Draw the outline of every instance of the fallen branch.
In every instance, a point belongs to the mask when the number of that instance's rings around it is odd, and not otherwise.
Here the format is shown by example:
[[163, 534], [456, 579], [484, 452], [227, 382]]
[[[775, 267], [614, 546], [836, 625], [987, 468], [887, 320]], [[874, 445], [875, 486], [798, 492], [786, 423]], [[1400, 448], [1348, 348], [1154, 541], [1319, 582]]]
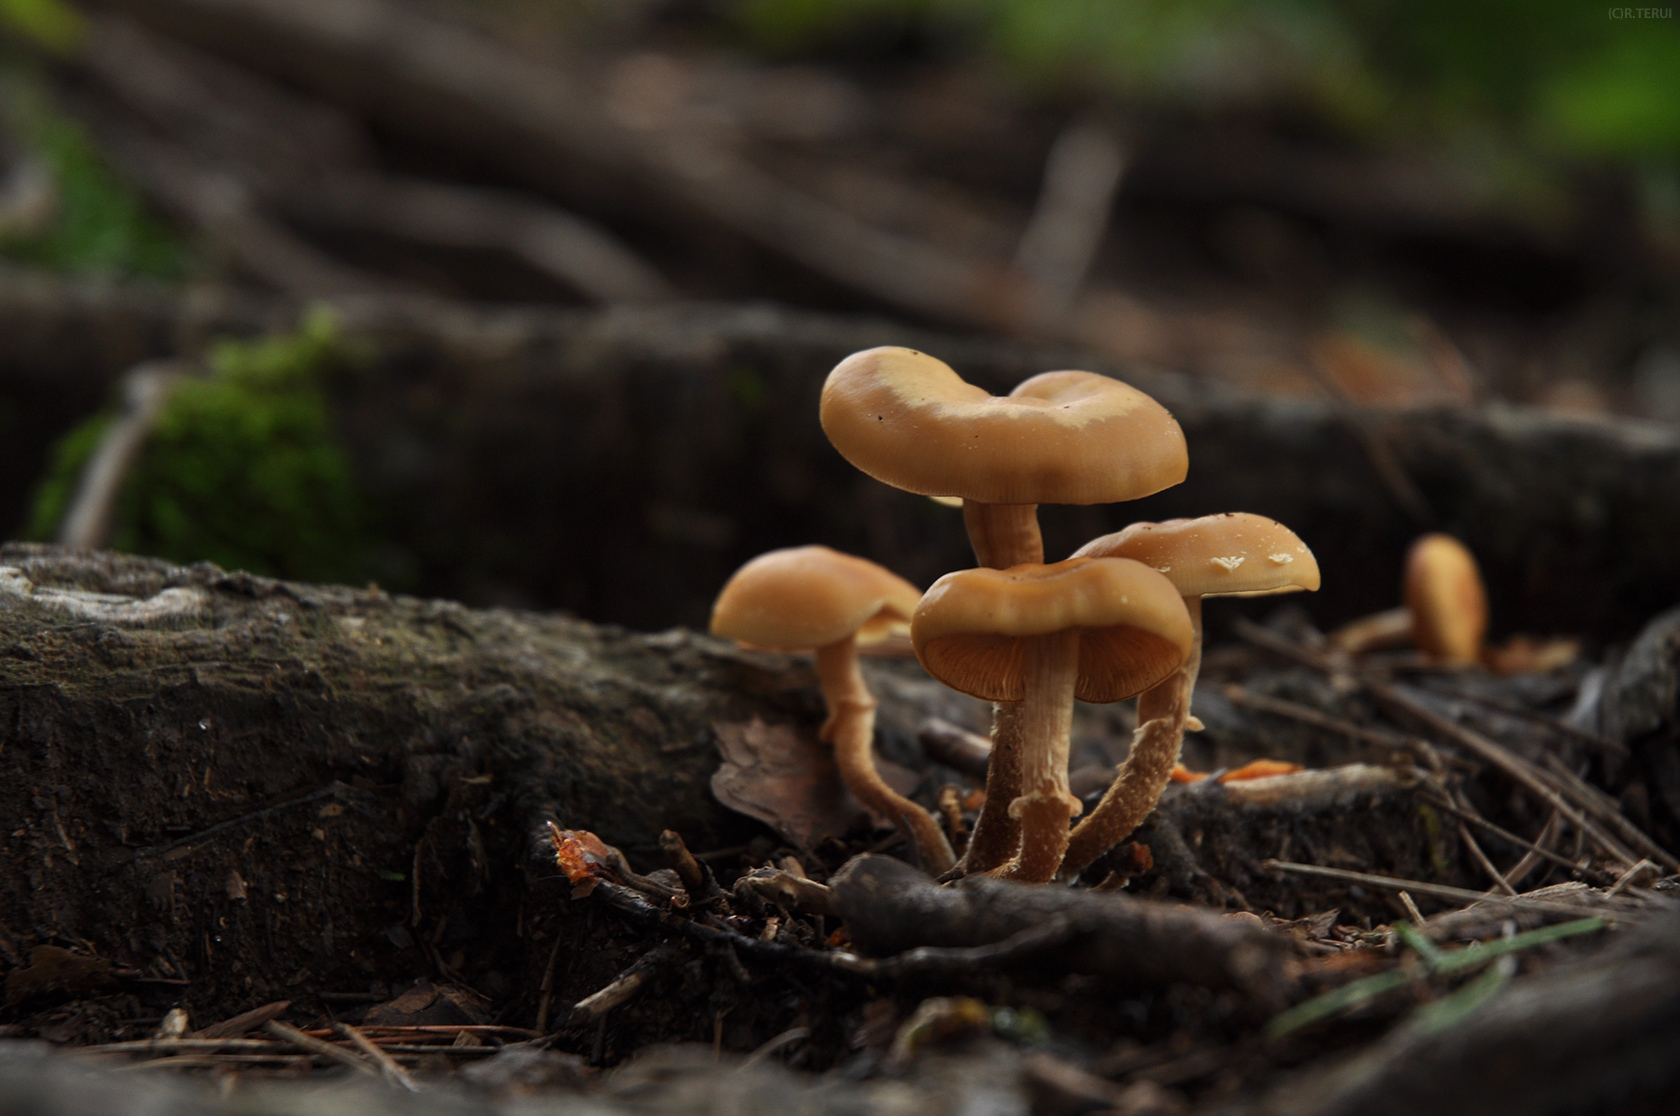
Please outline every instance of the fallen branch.
[[[674, 292], [653, 268], [603, 228], [540, 201], [512, 192], [402, 178], [378, 173], [356, 143], [343, 137], [355, 127], [330, 109], [246, 71], [165, 40], [122, 17], [106, 16], [93, 19], [80, 61], [105, 84], [170, 136], [183, 160], [188, 150], [201, 162], [207, 159], [252, 197], [302, 223], [338, 230], [374, 230], [433, 245], [504, 250], [592, 298], [610, 302], [667, 298]], [[148, 155], [131, 134], [114, 138], [119, 151], [128, 150], [127, 165], [157, 190], [168, 186], [132, 163]], [[164, 201], [177, 204], [177, 192], [165, 190]]]
[[1256, 1002], [1270, 1003], [1282, 994], [1277, 962], [1289, 952], [1287, 941], [1259, 928], [1203, 911], [1148, 902], [1119, 894], [1017, 885], [970, 876], [954, 887], [939, 887], [913, 867], [885, 857], [865, 856], [853, 859], [829, 881], [836, 904], [858, 948], [872, 955], [896, 954], [920, 947], [974, 947], [997, 942], [1059, 918], [1067, 920], [1074, 938], [1056, 951], [1054, 964], [1068, 972], [1096, 973], [1151, 983], [1183, 982], [1240, 989]]
[[185, 371], [180, 364], [167, 361], [148, 361], [127, 372], [121, 384], [122, 410], [108, 426], [83, 469], [72, 499], [57, 532], [57, 543], [75, 549], [95, 549], [103, 545], [109, 536], [118, 496], [127, 477], [139, 457], [174, 384]]
[[988, 769], [991, 751], [990, 739], [939, 718], [930, 718], [918, 729], [918, 739], [929, 757], [940, 763], [977, 778], [984, 779]]
[[1124, 153], [1109, 130], [1091, 121], [1078, 121], [1063, 129], [1048, 154], [1039, 197], [1019, 244], [1013, 264], [1032, 285], [1031, 312], [1039, 329], [1053, 334], [1065, 328], [1066, 321], [1102, 240], [1125, 165]]
[[691, 128], [631, 130], [611, 118], [601, 97], [565, 71], [512, 52], [469, 30], [386, 0], [307, 0], [279, 5], [255, 0], [173, 0], [134, 6], [132, 14], [196, 41], [235, 51], [253, 35], [264, 41], [262, 62], [307, 87], [328, 89], [398, 129], [413, 130], [422, 117], [427, 138], [479, 153], [508, 169], [564, 187], [590, 176], [663, 199], [681, 215], [733, 231], [821, 272], [921, 312], [968, 323], [1004, 321], [1017, 313], [1006, 266], [950, 256], [915, 240], [879, 229], [762, 171], [730, 146]]
[[657, 301], [677, 294], [652, 266], [595, 223], [515, 192], [367, 174], [343, 175], [276, 192], [277, 208], [297, 221], [337, 230], [381, 231], [417, 242], [452, 247], [502, 250], [520, 258], [591, 299], [601, 301]]
[[332, 299], [352, 296], [417, 295], [409, 285], [352, 267], [315, 248], [266, 213], [251, 190], [232, 174], [204, 163], [188, 149], [153, 138], [112, 119], [95, 121], [94, 130], [101, 148], [156, 205], [212, 238], [242, 271], [284, 293], [303, 299]]

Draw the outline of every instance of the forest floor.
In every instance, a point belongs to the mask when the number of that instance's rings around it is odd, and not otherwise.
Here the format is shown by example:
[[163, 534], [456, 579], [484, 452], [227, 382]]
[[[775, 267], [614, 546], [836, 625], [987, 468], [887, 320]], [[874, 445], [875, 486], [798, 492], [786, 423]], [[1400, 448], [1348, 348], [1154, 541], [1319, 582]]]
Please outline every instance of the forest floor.
[[[1135, 836], [1068, 885], [934, 884], [900, 859], [908, 851], [845, 799], [812, 736], [820, 714], [804, 665], [677, 632], [644, 638], [581, 624], [113, 559], [101, 567], [15, 546], [7, 559], [33, 579], [27, 601], [11, 600], [13, 701], [6, 813], [26, 820], [3, 849], [21, 892], [0, 938], [9, 966], [4, 1035], [46, 1040], [111, 1069], [185, 1072], [249, 1100], [268, 1078], [380, 1076], [407, 1089], [476, 1081], [463, 1104], [500, 1105], [514, 1094], [681, 1107], [746, 1064], [824, 1074], [767, 1083], [815, 1112], [812, 1089], [928, 1088], [959, 1112], [951, 1076], [1045, 1112], [1337, 1111], [1377, 1096], [1385, 1112], [1441, 1096], [1523, 1110], [1524, 1098], [1650, 1104], [1672, 1081], [1673, 1026], [1676, 791], [1655, 738], [1604, 736], [1649, 722], [1653, 692], [1672, 682], [1680, 618], [1664, 616], [1612, 668], [1577, 658], [1521, 673], [1434, 669], [1410, 651], [1341, 654], [1291, 609], [1209, 651], [1185, 762], [1216, 774], [1260, 757], [1304, 765], [1291, 775], [1177, 784]], [[962, 845], [985, 755], [940, 716], [979, 727], [978, 703], [946, 698], [908, 662], [880, 661], [869, 672], [886, 701], [885, 758]], [[1073, 786], [1093, 803], [1131, 731], [1126, 707], [1081, 707]], [[613, 802], [626, 776], [606, 771], [616, 723], [642, 752], [693, 767], [644, 801]], [[606, 759], [510, 744], [577, 711]], [[89, 770], [75, 758], [108, 730], [126, 733], [130, 749]], [[44, 723], [52, 701], [82, 712], [53, 728]], [[436, 670], [461, 670], [454, 697]], [[720, 811], [713, 793], [760, 822]]]

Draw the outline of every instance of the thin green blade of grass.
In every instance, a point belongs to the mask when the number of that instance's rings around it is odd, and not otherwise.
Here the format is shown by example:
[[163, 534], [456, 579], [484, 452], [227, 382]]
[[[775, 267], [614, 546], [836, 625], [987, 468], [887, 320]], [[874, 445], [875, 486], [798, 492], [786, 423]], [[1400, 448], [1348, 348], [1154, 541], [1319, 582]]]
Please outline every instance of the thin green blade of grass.
[[[1468, 970], [1522, 950], [1605, 929], [1605, 919], [1595, 916], [1517, 934], [1493, 943], [1477, 943], [1459, 950], [1443, 951], [1409, 923], [1396, 923], [1396, 936], [1424, 960], [1423, 966], [1411, 965], [1354, 981], [1298, 1004], [1274, 1017], [1265, 1028], [1265, 1038], [1275, 1041], [1323, 1019], [1360, 1006], [1424, 976]], [[1478, 1000], [1459, 1003], [1467, 1012]], [[1485, 996], [1498, 989], [1483, 989]]]
[[1393, 970], [1357, 980], [1322, 994], [1284, 1011], [1267, 1023], [1264, 1034], [1267, 1039], [1275, 1041], [1313, 1023], [1369, 1002], [1424, 975], [1422, 968], [1414, 965]]
[[1602, 917], [1594, 916], [1524, 932], [1490, 943], [1474, 943], [1462, 949], [1443, 953], [1439, 960], [1432, 963], [1433, 971], [1445, 973], [1478, 966], [1490, 960], [1537, 946], [1605, 929], [1607, 923]]
[[1403, 1025], [1422, 1034], [1434, 1034], [1454, 1026], [1506, 986], [1515, 974], [1517, 966], [1516, 958], [1507, 952], [1498, 962], [1451, 994], [1417, 1009]]

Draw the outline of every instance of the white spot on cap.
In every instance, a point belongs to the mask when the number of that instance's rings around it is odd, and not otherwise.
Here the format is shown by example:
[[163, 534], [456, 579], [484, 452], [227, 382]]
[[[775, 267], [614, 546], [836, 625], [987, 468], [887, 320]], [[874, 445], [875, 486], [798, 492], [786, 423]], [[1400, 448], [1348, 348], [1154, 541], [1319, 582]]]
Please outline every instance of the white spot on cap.
[[1164, 574], [1170, 572], [1172, 568], [1170, 565], [1165, 565], [1152, 567], [1157, 572]]
[[1294, 557], [1289, 554], [1280, 552], [1269, 556], [1269, 560], [1276, 565], [1285, 565], [1290, 564], [1294, 561]]
[[1231, 557], [1216, 557], [1211, 559], [1212, 563], [1221, 567], [1228, 572], [1233, 572], [1245, 562], [1245, 556], [1233, 556]]

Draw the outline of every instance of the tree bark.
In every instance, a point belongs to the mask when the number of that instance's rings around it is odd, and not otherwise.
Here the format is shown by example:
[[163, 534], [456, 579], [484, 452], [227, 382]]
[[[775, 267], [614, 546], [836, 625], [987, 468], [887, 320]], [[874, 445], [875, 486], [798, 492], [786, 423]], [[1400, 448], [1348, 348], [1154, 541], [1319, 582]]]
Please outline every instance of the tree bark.
[[[764, 830], [714, 800], [709, 780], [718, 763], [714, 724], [761, 718], [813, 732], [824, 714], [809, 661], [737, 650], [728, 643], [680, 630], [645, 636], [559, 616], [490, 611], [348, 588], [306, 586], [132, 557], [11, 544], [0, 548], [0, 842], [0, 944], [16, 966], [32, 945], [67, 933], [118, 966], [191, 976], [194, 1009], [228, 1014], [314, 975], [313, 988], [358, 987], [388, 968], [407, 978], [427, 963], [398, 957], [428, 935], [447, 957], [450, 942], [471, 943], [475, 964], [522, 968], [520, 927], [565, 893], [529, 885], [558, 873], [537, 834], [545, 817], [620, 844], [643, 871], [658, 865], [657, 834], [677, 829], [697, 853], [743, 843]], [[935, 684], [871, 663], [884, 742], [909, 747]]]

